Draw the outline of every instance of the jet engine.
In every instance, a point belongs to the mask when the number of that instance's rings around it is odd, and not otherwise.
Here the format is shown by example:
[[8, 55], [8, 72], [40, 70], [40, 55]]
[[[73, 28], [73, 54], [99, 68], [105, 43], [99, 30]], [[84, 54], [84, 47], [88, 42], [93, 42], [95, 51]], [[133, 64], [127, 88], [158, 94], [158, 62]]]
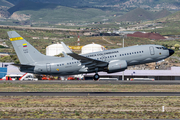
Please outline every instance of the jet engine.
[[109, 62], [108, 68], [107, 72], [110, 73], [124, 71], [127, 67], [127, 62], [124, 60], [113, 60]]

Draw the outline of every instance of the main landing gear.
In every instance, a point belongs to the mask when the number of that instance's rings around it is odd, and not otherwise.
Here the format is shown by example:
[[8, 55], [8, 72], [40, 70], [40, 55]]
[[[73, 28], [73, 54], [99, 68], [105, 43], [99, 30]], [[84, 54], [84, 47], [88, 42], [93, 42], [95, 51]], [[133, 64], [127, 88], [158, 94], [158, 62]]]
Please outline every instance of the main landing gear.
[[93, 78], [95, 81], [99, 80], [100, 77], [99, 74], [96, 73], [93, 77]]

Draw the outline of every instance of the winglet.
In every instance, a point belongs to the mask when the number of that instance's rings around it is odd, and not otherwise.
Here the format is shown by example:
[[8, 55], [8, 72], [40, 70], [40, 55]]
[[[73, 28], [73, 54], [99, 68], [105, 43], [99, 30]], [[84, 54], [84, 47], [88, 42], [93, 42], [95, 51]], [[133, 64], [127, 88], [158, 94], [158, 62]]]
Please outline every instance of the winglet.
[[70, 57], [64, 52], [62, 52], [65, 58], [66, 57]]
[[62, 41], [61, 43], [64, 49], [67, 54], [72, 53], [73, 53]]

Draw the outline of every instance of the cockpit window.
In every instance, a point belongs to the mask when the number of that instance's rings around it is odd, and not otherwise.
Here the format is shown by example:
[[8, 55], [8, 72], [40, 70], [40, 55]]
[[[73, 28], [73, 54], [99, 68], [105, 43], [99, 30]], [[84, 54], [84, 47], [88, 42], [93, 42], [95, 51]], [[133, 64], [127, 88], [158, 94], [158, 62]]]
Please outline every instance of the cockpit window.
[[165, 47], [163, 47], [163, 50], [167, 50], [167, 48]]
[[157, 47], [155, 48], [160, 49], [167, 50], [167, 48], [165, 47]]

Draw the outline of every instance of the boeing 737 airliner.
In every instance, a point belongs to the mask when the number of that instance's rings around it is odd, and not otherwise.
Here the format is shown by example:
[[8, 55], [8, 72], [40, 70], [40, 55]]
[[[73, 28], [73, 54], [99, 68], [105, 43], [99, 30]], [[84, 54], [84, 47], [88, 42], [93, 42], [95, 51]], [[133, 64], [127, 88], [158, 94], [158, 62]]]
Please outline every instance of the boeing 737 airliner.
[[75, 53], [73, 53], [62, 41], [61, 43], [63, 46], [66, 52], [65, 57], [55, 57], [43, 55], [28, 42], [16, 32], [15, 31], [11, 31], [7, 33], [12, 43], [21, 64], [12, 64], [19, 67], [21, 72], [24, 72], [37, 74], [58, 75], [58, 76], [63, 75], [71, 75], [87, 73], [95, 73], [94, 77], [94, 80], [98, 80], [100, 76], [98, 74], [99, 71], [104, 71], [108, 73], [118, 72], [123, 71], [129, 66], [159, 61], [168, 57], [175, 53], [174, 52], [174, 51], [163, 46], [159, 45], [146, 45], [134, 46], [122, 48], [108, 50], [86, 54], [83, 54], [79, 55]]

